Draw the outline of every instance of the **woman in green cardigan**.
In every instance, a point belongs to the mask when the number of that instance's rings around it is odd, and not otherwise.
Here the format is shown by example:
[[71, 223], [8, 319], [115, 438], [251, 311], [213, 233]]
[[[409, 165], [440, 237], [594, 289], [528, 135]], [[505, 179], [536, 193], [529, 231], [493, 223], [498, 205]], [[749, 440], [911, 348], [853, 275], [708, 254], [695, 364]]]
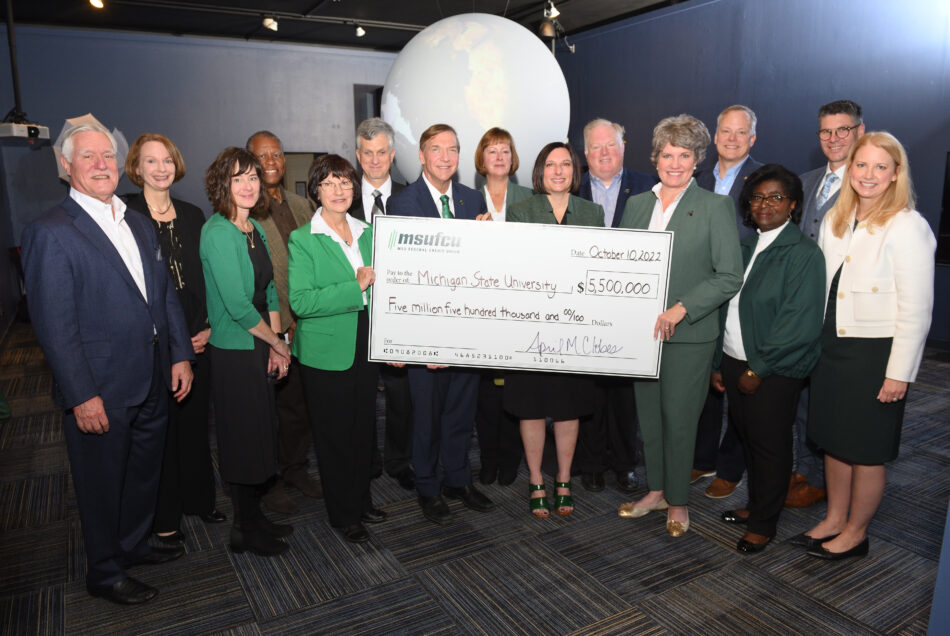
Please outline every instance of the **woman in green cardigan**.
[[261, 199], [262, 168], [256, 157], [244, 149], [230, 147], [221, 152], [205, 173], [206, 189], [215, 213], [202, 227], [199, 251], [205, 280], [209, 324], [212, 329], [208, 344], [221, 478], [229, 484], [235, 510], [230, 539], [231, 549], [236, 552], [250, 551], [261, 556], [275, 556], [287, 550], [289, 546], [279, 539], [292, 533], [292, 526], [270, 522], [260, 510], [260, 499], [275, 471], [277, 422], [273, 381], [286, 375], [290, 361], [289, 346], [275, 334], [280, 329], [278, 304], [269, 252], [260, 226], [248, 216], [253, 208], [266, 204]]
[[[571, 466], [578, 436], [580, 417], [591, 414], [594, 408], [594, 384], [591, 376], [544, 372], [509, 372], [506, 376], [503, 403], [505, 410], [518, 418], [529, 471], [529, 509], [536, 517], [545, 518], [550, 515], [541, 467], [546, 431], [546, 417], [553, 418], [557, 457], [555, 509], [559, 515], [571, 515], [574, 507], [570, 484]], [[515, 222], [604, 227], [604, 213], [601, 206], [575, 196], [580, 184], [580, 169], [578, 155], [568, 143], [552, 142], [543, 147], [535, 162], [532, 180], [536, 195], [508, 209], [508, 222]]]
[[703, 123], [690, 115], [680, 115], [662, 120], [654, 129], [652, 158], [660, 180], [652, 190], [628, 199], [620, 227], [674, 232], [667, 297], [668, 308], [658, 316], [651, 336], [662, 341], [661, 364], [659, 380], [636, 380], [634, 386], [650, 492], [638, 501], [621, 505], [617, 513], [622, 517], [640, 517], [654, 510], [667, 510], [666, 530], [673, 537], [681, 537], [689, 530], [688, 501], [689, 484], [697, 424], [708, 389], [709, 374], [720, 329], [718, 308], [738, 291], [742, 281], [742, 268], [732, 199], [700, 189], [692, 175], [704, 157], [711, 136]]
[[289, 298], [291, 309], [298, 318], [292, 351], [301, 364], [301, 375], [316, 448], [325, 502], [330, 523], [348, 542], [361, 543], [371, 538], [363, 523], [378, 523], [386, 520], [386, 513], [373, 506], [370, 489], [374, 440], [377, 366], [368, 361], [368, 310], [371, 286], [376, 277], [372, 268], [372, 234], [370, 225], [347, 214], [360, 180], [351, 164], [338, 155], [324, 155], [314, 161], [308, 175], [308, 195], [320, 205], [309, 223], [291, 233], [288, 246], [289, 262]]
[[743, 446], [748, 475], [748, 502], [745, 509], [723, 511], [723, 522], [745, 525], [747, 530], [736, 546], [743, 555], [762, 551], [774, 536], [787, 492], [793, 457], [792, 432], [799, 395], [805, 380], [818, 361], [824, 308], [825, 260], [816, 243], [801, 232], [798, 226], [803, 196], [800, 178], [779, 164], [767, 164], [750, 173], [739, 196], [746, 226], [757, 228], [759, 232], [740, 241], [745, 275], [742, 289], [719, 311], [724, 331], [717, 353], [711, 383], [715, 389], [726, 392], [730, 413]]

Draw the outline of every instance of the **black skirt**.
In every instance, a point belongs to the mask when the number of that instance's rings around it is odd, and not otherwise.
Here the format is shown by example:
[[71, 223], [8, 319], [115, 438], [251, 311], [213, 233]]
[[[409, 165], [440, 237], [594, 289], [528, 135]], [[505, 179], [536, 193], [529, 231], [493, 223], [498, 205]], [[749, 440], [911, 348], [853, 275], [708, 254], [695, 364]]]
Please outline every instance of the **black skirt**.
[[550, 417], [556, 421], [576, 419], [594, 412], [594, 381], [591, 376], [576, 374], [506, 371], [503, 399], [503, 409], [519, 419], [539, 419]]

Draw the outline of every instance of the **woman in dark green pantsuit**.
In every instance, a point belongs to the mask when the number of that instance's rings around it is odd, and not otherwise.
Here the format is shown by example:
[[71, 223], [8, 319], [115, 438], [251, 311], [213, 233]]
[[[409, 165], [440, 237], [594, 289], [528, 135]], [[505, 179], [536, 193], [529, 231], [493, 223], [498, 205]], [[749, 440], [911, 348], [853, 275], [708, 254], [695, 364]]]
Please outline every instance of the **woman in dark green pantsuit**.
[[742, 283], [743, 270], [732, 199], [700, 189], [691, 174], [703, 159], [711, 138], [704, 124], [690, 115], [680, 115], [662, 120], [654, 129], [652, 159], [661, 181], [652, 190], [628, 199], [620, 227], [674, 232], [667, 297], [669, 308], [657, 317], [652, 336], [663, 341], [659, 379], [635, 381], [635, 392], [650, 492], [638, 501], [621, 505], [617, 513], [622, 517], [640, 517], [653, 510], [668, 509], [666, 529], [671, 536], [680, 537], [689, 529], [688, 490], [697, 423], [707, 391], [713, 356], [720, 329], [718, 308], [738, 291]]

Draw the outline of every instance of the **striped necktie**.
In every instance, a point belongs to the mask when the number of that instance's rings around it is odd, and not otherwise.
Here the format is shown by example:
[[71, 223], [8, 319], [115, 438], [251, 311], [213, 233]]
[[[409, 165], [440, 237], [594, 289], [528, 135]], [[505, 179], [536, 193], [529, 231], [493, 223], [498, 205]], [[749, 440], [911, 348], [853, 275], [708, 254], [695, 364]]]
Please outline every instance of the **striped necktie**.
[[818, 203], [818, 207], [823, 206], [830, 196], [831, 190], [833, 186], [838, 180], [838, 176], [833, 173], [829, 173], [819, 194]]
[[374, 207], [373, 215], [378, 214], [385, 215], [385, 209], [384, 204], [382, 198], [382, 194], [378, 189], [373, 191], [374, 202], [373, 209]]

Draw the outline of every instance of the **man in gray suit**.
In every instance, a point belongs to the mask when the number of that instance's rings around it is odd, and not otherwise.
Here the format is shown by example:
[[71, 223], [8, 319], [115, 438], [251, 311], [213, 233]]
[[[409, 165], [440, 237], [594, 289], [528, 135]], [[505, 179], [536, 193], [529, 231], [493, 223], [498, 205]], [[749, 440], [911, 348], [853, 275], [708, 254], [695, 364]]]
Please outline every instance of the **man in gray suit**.
[[[799, 224], [803, 233], [816, 241], [823, 218], [835, 203], [842, 183], [848, 155], [857, 141], [865, 132], [860, 105], [850, 100], [838, 100], [821, 106], [818, 112], [818, 136], [822, 151], [828, 160], [826, 165], [800, 175], [803, 187], [802, 215]], [[799, 401], [794, 430], [795, 445], [794, 449], [795, 469], [791, 477], [786, 503], [790, 507], [807, 507], [826, 498], [824, 475], [824, 463], [821, 454], [807, 442], [806, 435], [809, 390], [806, 383]]]

